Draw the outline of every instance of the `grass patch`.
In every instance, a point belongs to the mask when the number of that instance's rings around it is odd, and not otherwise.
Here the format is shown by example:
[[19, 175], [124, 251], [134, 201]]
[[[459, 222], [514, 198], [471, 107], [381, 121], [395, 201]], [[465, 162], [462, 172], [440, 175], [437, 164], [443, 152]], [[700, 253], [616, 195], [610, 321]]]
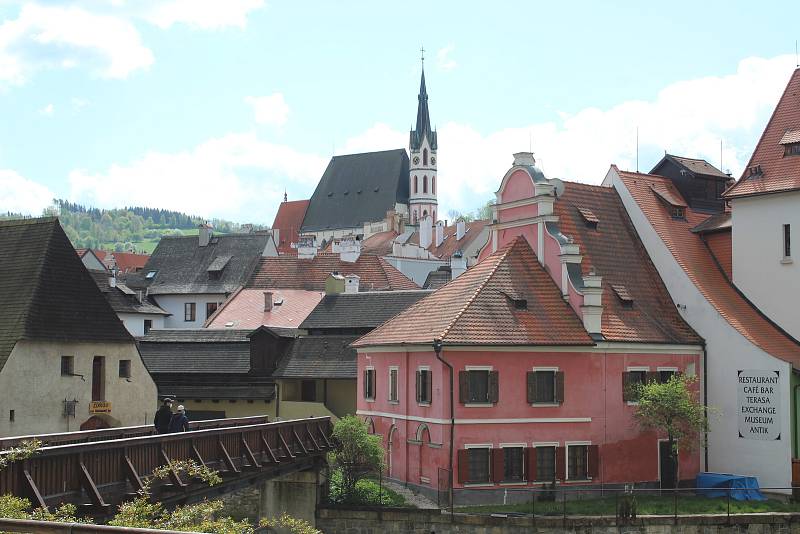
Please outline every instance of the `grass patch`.
[[[607, 516], [615, 516], [616, 502], [615, 497], [595, 498], [588, 498], [566, 501], [566, 515]], [[700, 496], [679, 496], [677, 507], [678, 514], [710, 514], [727, 513], [727, 498], [708, 498]], [[800, 512], [800, 503], [779, 501], [774, 499], [763, 501], [730, 501], [730, 514], [776, 512]], [[638, 495], [637, 499], [637, 515], [672, 515], [674, 511], [674, 499], [670, 496]], [[517, 513], [532, 514], [532, 503], [524, 503], [504, 505], [488, 505], [457, 507], [455, 511], [463, 513]], [[536, 515], [563, 515], [563, 504], [560, 500], [555, 502], [551, 501], [536, 501], [535, 506]]]

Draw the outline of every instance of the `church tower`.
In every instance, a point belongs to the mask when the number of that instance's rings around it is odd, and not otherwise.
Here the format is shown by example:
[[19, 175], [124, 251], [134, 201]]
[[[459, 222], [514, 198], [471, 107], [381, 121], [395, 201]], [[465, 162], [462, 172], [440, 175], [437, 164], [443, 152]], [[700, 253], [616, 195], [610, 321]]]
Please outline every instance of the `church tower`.
[[431, 129], [423, 62], [420, 90], [418, 97], [418, 109], [415, 129], [410, 131], [410, 140], [409, 147], [410, 157], [409, 220], [412, 225], [416, 225], [426, 216], [430, 216], [434, 225], [437, 219], [437, 133]]

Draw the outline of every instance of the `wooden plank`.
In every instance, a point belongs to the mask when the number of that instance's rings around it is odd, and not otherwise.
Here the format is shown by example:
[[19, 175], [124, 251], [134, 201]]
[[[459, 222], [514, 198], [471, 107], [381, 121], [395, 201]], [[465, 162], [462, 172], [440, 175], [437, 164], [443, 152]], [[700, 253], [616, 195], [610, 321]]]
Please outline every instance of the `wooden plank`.
[[319, 423], [316, 424], [317, 428], [319, 432], [326, 444], [327, 448], [332, 448], [332, 444], [328, 437], [322, 429], [319, 424]]
[[192, 443], [192, 452], [195, 459], [201, 466], [206, 467], [208, 467], [207, 466], [202, 457], [202, 456], [196, 447], [194, 443]]
[[169, 476], [172, 483], [177, 487], [181, 488], [185, 488], [189, 484], [183, 482], [180, 478], [177, 472], [174, 468], [162, 445], [162, 447], [159, 448], [162, 459], [169, 468]]
[[297, 456], [295, 456], [285, 440], [281, 432], [279, 430], [278, 432], [278, 436], [282, 447], [286, 453], [287, 456], [291, 459], [295, 458]]
[[141, 491], [144, 490], [144, 485], [141, 480], [136, 470], [127, 453], [123, 454], [123, 468], [129, 481], [132, 483], [137, 491]]
[[322, 449], [314, 437], [313, 434], [310, 429], [306, 425], [305, 429], [308, 436], [313, 444], [314, 448], [318, 451], [321, 451]]
[[27, 468], [23, 468], [23, 473], [27, 486], [35, 500], [34, 504], [43, 509], [47, 512], [48, 509], [42, 496], [29, 471]]
[[295, 439], [300, 446], [301, 449], [304, 455], [308, 457], [309, 453], [303, 442], [299, 436], [296, 430], [297, 429], [292, 429], [292, 433]]
[[262, 432], [260, 435], [262, 443], [268, 455], [273, 463], [280, 463], [280, 460], [276, 456], [274, 452], [271, 448], [268, 442]]
[[240, 473], [240, 471], [233, 461], [222, 441], [218, 439], [218, 447], [222, 454], [223, 460], [228, 467], [229, 471], [236, 473]]
[[246, 440], [242, 434], [241, 439], [241, 443], [244, 449], [245, 455], [250, 465], [256, 468], [261, 468], [260, 463], [256, 459]]
[[96, 507], [105, 508], [110, 506], [110, 504], [105, 503], [91, 476], [88, 471], [83, 461], [79, 461], [79, 474], [81, 485], [86, 492], [92, 504]]

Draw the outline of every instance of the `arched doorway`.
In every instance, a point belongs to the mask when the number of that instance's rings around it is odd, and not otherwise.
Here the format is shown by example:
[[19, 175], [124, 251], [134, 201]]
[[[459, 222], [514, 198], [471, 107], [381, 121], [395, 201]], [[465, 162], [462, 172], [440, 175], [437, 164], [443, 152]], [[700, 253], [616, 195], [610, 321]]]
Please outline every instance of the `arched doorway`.
[[364, 420], [367, 426], [368, 433], [371, 434], [375, 434], [375, 426], [374, 421], [372, 417], [367, 416]]
[[392, 478], [393, 474], [393, 459], [394, 453], [396, 448], [394, 443], [394, 439], [397, 428], [394, 424], [390, 428], [387, 439], [387, 476]]
[[419, 448], [418, 478], [418, 482], [422, 484], [430, 484], [431, 478], [430, 473], [426, 473], [426, 469], [431, 465], [430, 449], [429, 445], [431, 441], [429, 427], [423, 423], [419, 425], [416, 434], [416, 440], [419, 444], [420, 450]]

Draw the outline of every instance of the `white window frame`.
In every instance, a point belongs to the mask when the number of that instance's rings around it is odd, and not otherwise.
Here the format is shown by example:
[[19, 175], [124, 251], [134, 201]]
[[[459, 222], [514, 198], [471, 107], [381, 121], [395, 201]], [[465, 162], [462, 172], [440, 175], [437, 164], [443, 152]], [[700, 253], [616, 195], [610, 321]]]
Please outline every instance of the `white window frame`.
[[[650, 373], [650, 366], [626, 366], [626, 372], [641, 372]], [[626, 401], [627, 406], [638, 406], [639, 402], [637, 401]]]
[[[564, 481], [589, 481], [593, 479], [588, 475], [588, 447], [592, 445], [592, 441], [565, 441], [564, 445], [565, 451], [565, 476]], [[582, 479], [569, 479], [569, 446], [587, 446], [587, 460], [586, 458], [587, 477]]]
[[489, 449], [490, 451], [488, 458], [488, 467], [489, 481], [484, 483], [465, 483], [464, 486], [467, 487], [492, 487], [496, 485], [492, 480], [492, 455], [491, 450], [493, 449], [493, 445], [490, 443], [487, 444], [464, 444], [464, 449]]
[[[427, 371], [430, 375], [430, 379], [432, 383], [432, 373], [431, 369], [429, 365], [421, 365], [417, 367], [417, 371]], [[432, 398], [425, 402], [420, 401], [416, 399], [418, 406], [431, 406], [432, 402]], [[432, 385], [431, 383], [431, 397], [432, 395]]]
[[[389, 366], [388, 372], [389, 392], [389, 398], [386, 400], [391, 404], [399, 404], [399, 366], [393, 365], [395, 366]], [[395, 372], [396, 381], [394, 390], [396, 394], [396, 398], [394, 399], [391, 398], [392, 390], [392, 371], [396, 371]]]
[[[539, 447], [552, 447], [557, 448], [561, 446], [559, 441], [554, 442], [533, 442], [531, 446], [535, 449]], [[543, 478], [538, 480], [530, 481], [532, 483], [545, 481]], [[554, 473], [555, 475], [556, 468], [555, 463], [556, 459], [554, 457]], [[566, 468], [566, 459], [565, 461], [565, 470]], [[565, 452], [566, 455], [566, 449]], [[566, 477], [566, 471], [565, 474]]]
[[[487, 366], [473, 365], [466, 365], [464, 368], [465, 371], [486, 371], [491, 372], [495, 369], [491, 365]], [[465, 403], [463, 407], [470, 408], [491, 408], [495, 406], [492, 402], [488, 402], [486, 403]]]
[[[673, 373], [673, 375], [678, 374], [680, 371], [678, 367], [672, 366], [666, 366], [662, 367], [657, 367], [656, 372], [660, 372], [659, 373], [663, 371], [667, 372], [668, 371]], [[659, 379], [660, 381], [660, 376]]]
[[523, 448], [522, 478], [522, 480], [518, 482], [502, 482], [498, 483], [502, 486], [524, 486], [528, 484], [526, 477], [527, 473], [525, 467], [525, 461], [524, 457], [525, 453], [525, 449], [527, 448], [527, 443], [500, 443], [499, 448]]
[[[377, 374], [376, 374], [374, 365], [369, 365], [364, 367], [364, 371], [368, 371], [372, 370], [374, 374], [375, 378], [375, 390], [377, 390]], [[363, 399], [367, 402], [374, 403], [376, 399], [377, 393], [377, 391], [373, 391], [373, 397], [371, 398], [366, 397]]]
[[[530, 406], [536, 408], [560, 407], [562, 403], [554, 402], [549, 402], [547, 403], [531, 403]], [[531, 372], [549, 372], [558, 373], [561, 369], [558, 367], [533, 367]], [[554, 382], [556, 381], [556, 377], [554, 373]], [[555, 382], [554, 384], [554, 396], [555, 394]]]

